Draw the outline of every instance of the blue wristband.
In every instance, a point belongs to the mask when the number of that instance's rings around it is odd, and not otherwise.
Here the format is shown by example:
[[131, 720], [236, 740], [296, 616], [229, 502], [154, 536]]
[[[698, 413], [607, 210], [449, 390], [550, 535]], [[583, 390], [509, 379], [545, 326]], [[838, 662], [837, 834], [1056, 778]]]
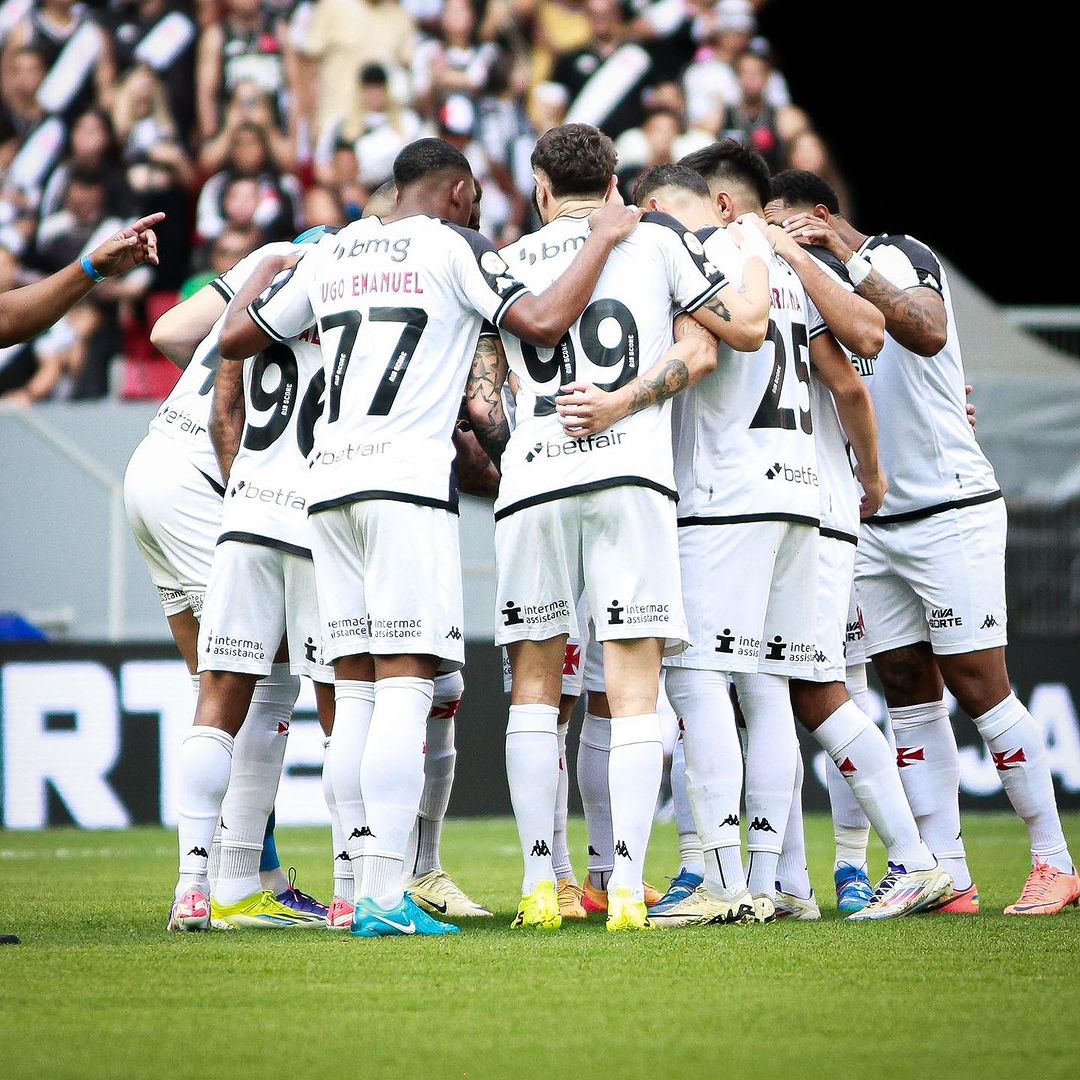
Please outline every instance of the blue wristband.
[[79, 261], [81, 268], [93, 282], [98, 283], [106, 280], [106, 276], [95, 269], [88, 254], [84, 254]]

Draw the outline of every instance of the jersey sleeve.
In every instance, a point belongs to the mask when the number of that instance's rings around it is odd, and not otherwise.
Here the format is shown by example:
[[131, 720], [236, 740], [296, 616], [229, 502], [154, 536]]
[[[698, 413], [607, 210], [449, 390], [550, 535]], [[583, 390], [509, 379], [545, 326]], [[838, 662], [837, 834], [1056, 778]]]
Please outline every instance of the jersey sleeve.
[[872, 249], [875, 256], [886, 256], [884, 267], [879, 267], [877, 259], [873, 263], [887, 279], [897, 287], [903, 289], [926, 287], [942, 295], [942, 271], [939, 261], [930, 249], [920, 242], [906, 235], [894, 235], [886, 238], [883, 244]]
[[829, 329], [822, 316], [811, 298], [807, 293], [806, 298], [807, 307], [806, 316], [808, 340], [812, 340]]
[[253, 321], [274, 340], [284, 342], [296, 337], [316, 321], [310, 299], [309, 287], [315, 260], [308, 255], [294, 267], [279, 274], [269, 288], [255, 300], [248, 309]]
[[209, 285], [217, 291], [227, 303], [238, 293], [261, 260], [270, 255], [290, 253], [293, 249], [293, 245], [289, 243], [279, 242], [263, 246], [243, 257], [228, 270], [211, 281]]
[[664, 255], [675, 304], [681, 311], [692, 312], [701, 307], [728, 283], [725, 273], [706, 256], [704, 244], [699, 237], [668, 215], [651, 212], [642, 218], [642, 222], [656, 225], [661, 232], [660, 247]]
[[512, 305], [528, 293], [526, 286], [512, 275], [506, 262], [491, 242], [476, 231], [448, 224], [458, 239], [449, 241], [448, 248], [453, 280], [465, 307], [470, 307], [496, 327], [500, 326], [503, 318]]

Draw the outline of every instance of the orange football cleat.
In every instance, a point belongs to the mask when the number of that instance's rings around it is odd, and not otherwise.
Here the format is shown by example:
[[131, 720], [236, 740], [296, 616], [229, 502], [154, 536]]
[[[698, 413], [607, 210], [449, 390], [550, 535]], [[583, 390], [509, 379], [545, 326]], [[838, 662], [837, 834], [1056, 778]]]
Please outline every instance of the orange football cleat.
[[980, 910], [980, 900], [977, 887], [974, 883], [967, 889], [959, 892], [954, 891], [938, 906], [931, 909], [933, 914], [960, 915], [977, 915]]
[[1066, 907], [1080, 905], [1080, 878], [1074, 869], [1072, 873], [1067, 873], [1037, 858], [1034, 866], [1018, 901], [1003, 910], [1005, 915], [1048, 915], [1061, 913]]
[[556, 884], [556, 891], [560, 912], [564, 920], [582, 920], [586, 918], [586, 912], [582, 904], [583, 892], [582, 888], [574, 882], [568, 879], [560, 879]]
[[[586, 877], [581, 903], [586, 913], [590, 914], [607, 912], [608, 908], [606, 891], [592, 885], [591, 878]], [[652, 908], [661, 902], [664, 896], [648, 883], [644, 883], [644, 900], [647, 908]]]

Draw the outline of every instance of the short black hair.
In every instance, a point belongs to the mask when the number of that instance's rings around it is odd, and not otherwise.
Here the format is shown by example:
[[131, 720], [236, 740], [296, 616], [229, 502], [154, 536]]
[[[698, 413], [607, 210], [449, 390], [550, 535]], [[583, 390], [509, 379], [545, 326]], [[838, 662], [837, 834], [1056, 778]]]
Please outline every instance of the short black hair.
[[393, 178], [400, 190], [429, 176], [440, 172], [453, 171], [472, 176], [472, 170], [467, 158], [457, 149], [442, 139], [430, 137], [414, 141], [401, 150], [394, 161]]
[[763, 207], [771, 198], [770, 171], [765, 159], [757, 152], [733, 139], [726, 139], [685, 156], [679, 163], [697, 172], [711, 184], [715, 181], [736, 180], [755, 192]]
[[647, 169], [638, 179], [633, 192], [633, 202], [639, 207], [658, 190], [667, 187], [674, 187], [688, 191], [707, 199], [711, 198], [708, 185], [701, 174], [681, 164], [666, 164]]
[[771, 183], [771, 198], [780, 200], [788, 207], [807, 204], [811, 206], [822, 205], [832, 214], [840, 214], [839, 200], [835, 191], [827, 182], [817, 175], [807, 170], [785, 170], [773, 177]]
[[575, 123], [552, 128], [539, 138], [531, 156], [531, 164], [534, 170], [542, 170], [551, 182], [552, 194], [557, 197], [572, 196], [592, 197], [605, 195], [615, 170], [617, 155], [611, 138], [591, 125]]
[[360, 70], [359, 75], [359, 83], [362, 85], [376, 85], [387, 86], [389, 79], [386, 68], [382, 64], [375, 62], [371, 62], [363, 65]]

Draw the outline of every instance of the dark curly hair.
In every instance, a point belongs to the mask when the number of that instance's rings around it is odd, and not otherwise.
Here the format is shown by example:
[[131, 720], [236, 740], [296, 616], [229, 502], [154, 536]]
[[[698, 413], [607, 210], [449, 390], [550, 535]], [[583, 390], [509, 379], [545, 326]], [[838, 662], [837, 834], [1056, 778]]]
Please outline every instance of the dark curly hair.
[[771, 198], [780, 200], [788, 207], [807, 205], [811, 206], [822, 205], [832, 214], [840, 214], [840, 208], [837, 194], [827, 182], [814, 173], [804, 170], [786, 170], [773, 177], [771, 184]]
[[708, 199], [710, 195], [708, 184], [700, 174], [682, 165], [674, 164], [666, 164], [647, 169], [638, 179], [633, 192], [633, 200], [636, 205], [641, 205], [658, 190], [667, 187], [673, 187], [683, 189]]
[[605, 195], [618, 159], [611, 139], [596, 128], [586, 124], [568, 124], [548, 130], [537, 142], [531, 157], [533, 170], [543, 171], [550, 180], [552, 192], [556, 197], [570, 196], [593, 197]]
[[762, 206], [771, 199], [770, 171], [766, 161], [760, 154], [739, 142], [731, 139], [727, 139], [694, 152], [681, 159], [678, 163], [699, 173], [712, 186], [715, 182], [734, 181], [741, 183], [756, 194]]

